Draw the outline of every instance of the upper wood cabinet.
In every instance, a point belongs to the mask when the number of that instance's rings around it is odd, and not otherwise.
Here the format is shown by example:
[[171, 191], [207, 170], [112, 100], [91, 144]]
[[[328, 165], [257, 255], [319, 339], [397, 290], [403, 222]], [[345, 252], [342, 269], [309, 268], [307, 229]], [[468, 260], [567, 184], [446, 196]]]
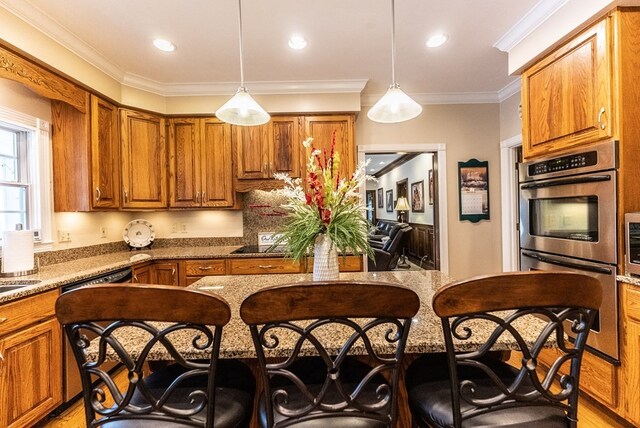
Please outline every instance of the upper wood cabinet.
[[[329, 116], [304, 116], [304, 125], [305, 137], [313, 137], [313, 146], [329, 155], [331, 148], [333, 135], [335, 131], [336, 141], [335, 150], [339, 153], [340, 159], [340, 178], [349, 177], [355, 170], [355, 161], [354, 124], [354, 115], [333, 115]], [[311, 148], [306, 150], [306, 157], [310, 156]]]
[[118, 110], [116, 106], [92, 95], [91, 100], [91, 163], [93, 196], [92, 203], [93, 208], [118, 208], [120, 199], [120, 156], [118, 140], [119, 133]]
[[610, 19], [605, 19], [565, 44], [525, 71], [522, 76], [522, 116], [524, 157], [528, 159], [537, 156], [555, 152], [578, 145], [616, 136], [613, 92], [611, 24]]
[[120, 115], [122, 170], [122, 208], [138, 209], [159, 208], [167, 208], [167, 170], [165, 128], [165, 119], [159, 116], [121, 108]]
[[248, 179], [271, 179], [275, 173], [287, 173], [291, 177], [295, 178], [300, 176], [300, 147], [302, 142], [300, 132], [300, 126], [301, 118], [296, 116], [275, 116], [265, 125], [250, 127], [237, 126], [236, 131], [236, 152], [237, 178], [241, 180]]
[[176, 118], [169, 121], [169, 190], [171, 207], [231, 207], [234, 203], [231, 142], [231, 126], [214, 118]]
[[52, 142], [54, 205], [55, 211], [83, 211], [117, 209], [119, 205], [119, 194], [120, 154], [118, 140], [118, 119], [116, 106], [94, 95], [87, 95], [87, 104], [91, 106], [89, 114], [83, 113], [65, 102], [52, 100]]

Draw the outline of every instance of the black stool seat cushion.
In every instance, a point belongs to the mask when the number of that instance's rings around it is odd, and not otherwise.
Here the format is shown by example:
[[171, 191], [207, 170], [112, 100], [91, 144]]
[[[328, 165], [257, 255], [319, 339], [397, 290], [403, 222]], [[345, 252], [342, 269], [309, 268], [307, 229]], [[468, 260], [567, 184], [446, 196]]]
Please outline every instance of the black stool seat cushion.
[[[255, 391], [255, 380], [251, 371], [246, 365], [236, 360], [220, 359], [218, 363], [216, 378], [215, 415], [214, 427], [219, 428], [233, 428], [248, 427], [252, 416]], [[177, 364], [173, 364], [145, 377], [144, 381], [154, 397], [159, 398], [175, 378], [186, 371], [183, 367]], [[189, 395], [196, 389], [205, 390], [207, 385], [207, 376], [197, 376], [186, 380], [174, 392], [168, 401], [172, 407], [187, 409], [191, 408]], [[168, 420], [164, 421], [142, 421], [128, 419], [130, 420], [115, 421], [102, 425], [111, 428], [176, 428], [190, 426], [180, 422]], [[148, 402], [137, 389], [132, 398], [131, 404], [144, 405]], [[205, 411], [201, 411], [194, 419], [204, 422], [205, 416]]]
[[[383, 421], [364, 417], [354, 414], [353, 418], [341, 413], [336, 415], [327, 414], [327, 417], [306, 421], [301, 420], [287, 425], [288, 427], [303, 428], [383, 428], [388, 427], [388, 423]], [[294, 373], [300, 378], [313, 394], [317, 394], [322, 387], [327, 374], [326, 364], [318, 357], [305, 357], [295, 362], [289, 370]], [[340, 370], [343, 388], [348, 393], [353, 392], [359, 382], [372, 368], [368, 365], [353, 358], [347, 358], [343, 363]], [[289, 395], [289, 400], [286, 408], [299, 409], [305, 406], [307, 402], [297, 387], [282, 377], [274, 377], [271, 381], [272, 390], [280, 389], [285, 390]], [[373, 403], [378, 402], [379, 398], [376, 393], [376, 388], [381, 384], [388, 384], [382, 375], [375, 375], [358, 397], [358, 403]], [[343, 401], [335, 387], [330, 387], [322, 403], [329, 404]], [[264, 393], [260, 398], [259, 411], [260, 422], [262, 427], [267, 427], [267, 417]], [[276, 424], [287, 418], [274, 410], [274, 420]], [[383, 414], [389, 412], [386, 408], [379, 411]]]
[[[411, 413], [418, 426], [423, 426], [427, 424], [438, 427], [448, 427], [453, 426], [453, 413], [451, 401], [451, 387], [449, 377], [446, 354], [434, 354], [421, 357], [411, 364], [406, 373], [406, 383]], [[462, 427], [499, 427], [522, 428], [529, 427], [540, 428], [567, 427], [567, 416], [561, 409], [551, 406], [526, 406], [496, 411], [480, 415], [463, 421]], [[458, 365], [458, 372], [459, 380], [466, 379], [472, 380], [477, 384], [476, 394], [480, 397], [490, 397], [496, 395], [501, 391], [480, 370], [469, 367]], [[496, 359], [487, 359], [482, 361], [489, 366], [507, 386], [517, 376], [517, 370], [511, 366]], [[463, 413], [472, 407], [461, 398], [461, 412]]]

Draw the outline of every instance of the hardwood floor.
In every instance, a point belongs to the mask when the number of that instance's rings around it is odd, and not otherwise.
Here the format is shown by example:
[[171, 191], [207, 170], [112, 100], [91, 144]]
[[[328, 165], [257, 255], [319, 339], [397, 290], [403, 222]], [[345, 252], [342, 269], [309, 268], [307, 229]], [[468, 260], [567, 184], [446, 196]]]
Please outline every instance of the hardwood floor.
[[[581, 396], [579, 405], [578, 416], [579, 421], [578, 428], [626, 428], [633, 426], [629, 424], [626, 424], [622, 421], [614, 419], [605, 413], [599, 404], [584, 396]], [[38, 428], [80, 428], [85, 427], [84, 416], [84, 407], [81, 399], [59, 415], [38, 424]], [[116, 377], [118, 384], [126, 382], [126, 374], [123, 372]]]

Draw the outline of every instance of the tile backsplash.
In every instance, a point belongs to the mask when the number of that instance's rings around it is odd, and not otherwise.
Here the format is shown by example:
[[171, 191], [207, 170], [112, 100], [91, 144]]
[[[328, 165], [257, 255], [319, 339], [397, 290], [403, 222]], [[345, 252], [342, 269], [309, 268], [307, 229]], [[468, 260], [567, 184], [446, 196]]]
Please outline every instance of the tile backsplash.
[[246, 245], [258, 245], [258, 232], [274, 232], [284, 223], [286, 213], [280, 206], [286, 202], [286, 198], [273, 192], [267, 191], [255, 190], [245, 194], [244, 198], [243, 221], [243, 240]]

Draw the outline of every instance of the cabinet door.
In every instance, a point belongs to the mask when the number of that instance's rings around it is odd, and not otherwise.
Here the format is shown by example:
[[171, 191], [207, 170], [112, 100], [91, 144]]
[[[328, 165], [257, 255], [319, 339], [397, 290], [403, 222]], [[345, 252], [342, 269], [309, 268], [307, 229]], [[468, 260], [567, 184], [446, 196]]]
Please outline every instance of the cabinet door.
[[591, 142], [614, 136], [614, 112], [612, 112], [612, 86], [611, 63], [607, 30], [608, 21], [604, 20], [523, 73], [522, 84], [523, 144], [525, 158], [553, 152], [577, 145]]
[[269, 177], [272, 178], [274, 173], [287, 173], [290, 177], [295, 178], [300, 177], [300, 147], [302, 147], [302, 142], [298, 117], [273, 117], [270, 130], [271, 150], [269, 164]]
[[623, 402], [625, 417], [629, 421], [633, 422], [636, 426], [640, 425], [640, 392], [637, 386], [640, 382], [640, 290], [637, 286], [626, 284], [622, 284], [623, 290], [623, 335], [622, 358], [622, 377], [624, 380]]
[[[353, 127], [354, 117], [351, 115], [337, 115], [333, 116], [305, 116], [305, 137], [313, 137], [313, 146], [321, 151], [326, 152], [329, 158], [331, 148], [333, 134], [335, 131], [336, 139], [336, 143], [335, 150], [340, 154], [340, 178], [350, 177], [355, 169], [355, 160], [354, 155], [355, 147], [353, 133]], [[306, 156], [309, 156], [311, 149], [309, 148]]]
[[122, 164], [123, 208], [163, 208], [167, 206], [166, 174], [167, 166], [166, 157], [165, 126], [164, 119], [158, 116], [129, 110], [121, 110], [121, 142]]
[[93, 208], [118, 208], [120, 191], [119, 181], [120, 169], [120, 155], [118, 133], [118, 111], [116, 106], [101, 99], [91, 94], [91, 155], [92, 189], [93, 193], [92, 204]]
[[154, 263], [153, 268], [153, 279], [152, 283], [160, 285], [170, 285], [179, 286], [178, 275], [178, 263], [174, 262], [162, 262], [158, 263]]
[[269, 169], [269, 123], [258, 126], [235, 126], [236, 138], [236, 152], [237, 174], [237, 179], [255, 179], [270, 178]]
[[201, 205], [201, 163], [199, 150], [200, 130], [200, 120], [192, 118], [184, 119], [171, 119], [169, 127], [169, 203], [171, 207], [196, 207]]
[[202, 207], [228, 207], [233, 206], [234, 202], [231, 138], [231, 126], [212, 117], [211, 119], [203, 119], [202, 137], [200, 141], [200, 145], [202, 176]]
[[133, 268], [132, 279], [131, 283], [146, 284], [153, 284], [152, 271], [152, 264], [146, 264], [139, 266]]
[[60, 325], [54, 318], [32, 326], [0, 339], [0, 410], [0, 426], [12, 428], [31, 426], [50, 412], [62, 402], [62, 348], [61, 344], [62, 334]]

